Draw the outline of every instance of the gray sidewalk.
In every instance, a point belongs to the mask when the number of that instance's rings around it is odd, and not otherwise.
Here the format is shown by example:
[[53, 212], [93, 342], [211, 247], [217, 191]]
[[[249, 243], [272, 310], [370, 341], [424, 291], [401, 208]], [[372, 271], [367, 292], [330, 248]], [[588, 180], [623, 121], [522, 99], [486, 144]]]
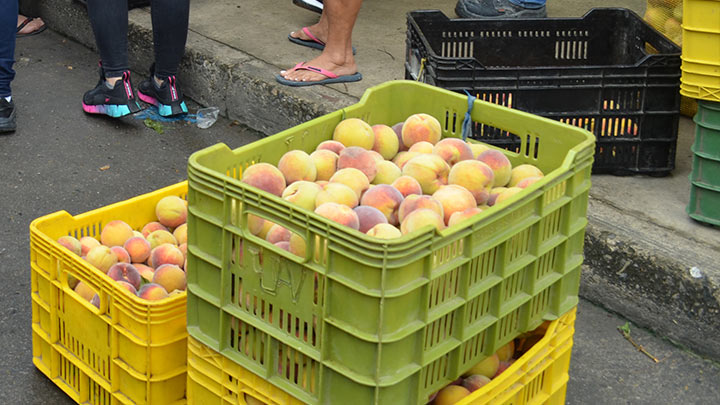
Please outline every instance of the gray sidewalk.
[[[707, 357], [720, 360], [720, 315], [720, 229], [705, 226], [688, 219], [684, 209], [689, 198], [690, 149], [695, 127], [690, 119], [683, 117], [680, 123], [675, 172], [661, 179], [644, 176], [620, 177], [601, 175], [593, 176], [586, 242], [586, 258], [581, 287], [582, 296]], [[289, 32], [316, 21], [317, 15], [294, 6], [290, 0], [192, 0], [191, 27], [180, 82], [187, 94], [200, 104], [218, 106], [225, 115], [263, 133], [270, 135], [323, 114], [355, 103], [367, 88], [389, 80], [404, 78], [406, 11], [420, 9], [439, 9], [454, 18], [455, 1], [405, 0], [365, 0], [352, 38], [358, 49], [357, 62], [364, 77], [361, 82], [308, 88], [290, 88], [277, 84], [274, 77], [277, 72], [316, 55], [317, 51], [291, 44], [286, 38]], [[44, 0], [34, 8], [54, 30], [92, 48], [94, 43], [84, 8], [72, 0]], [[134, 70], [144, 75], [152, 59], [152, 39], [149, 9], [137, 9], [130, 13], [131, 64]], [[593, 7], [626, 6], [642, 15], [646, 1], [551, 1], [548, 5], [548, 16], [580, 16]], [[700, 269], [700, 278], [691, 276], [690, 268]]]

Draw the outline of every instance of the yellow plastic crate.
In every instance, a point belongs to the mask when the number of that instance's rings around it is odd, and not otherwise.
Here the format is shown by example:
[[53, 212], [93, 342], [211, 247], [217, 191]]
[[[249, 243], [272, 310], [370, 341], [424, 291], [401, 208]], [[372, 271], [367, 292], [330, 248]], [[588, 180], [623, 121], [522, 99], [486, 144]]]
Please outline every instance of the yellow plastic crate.
[[[61, 211], [36, 219], [30, 224], [33, 364], [76, 402], [97, 405], [124, 404], [144, 404], [161, 405], [185, 403], [187, 334], [186, 325], [186, 292], [160, 301], [147, 301], [131, 294], [102, 272], [56, 242], [60, 236], [68, 235], [76, 237], [91, 236], [98, 238], [105, 223], [121, 218], [137, 231], [148, 222], [155, 220], [155, 205], [163, 196], [174, 195], [186, 198], [187, 181], [76, 216]], [[73, 291], [67, 283], [70, 275], [89, 285], [100, 296], [100, 307], [96, 308]]]
[[717, 102], [720, 101], [720, 0], [683, 0], [682, 47], [681, 84], [680, 93], [688, 97]]
[[[503, 405], [564, 405], [567, 384], [576, 315], [576, 307], [549, 324], [543, 338], [506, 370], [488, 384], [455, 405], [480, 405], [484, 404]], [[220, 405], [243, 405], [248, 404], [245, 398], [250, 397], [268, 405], [299, 405], [303, 403], [272, 384], [193, 338], [189, 335], [188, 344], [187, 399], [189, 404]]]

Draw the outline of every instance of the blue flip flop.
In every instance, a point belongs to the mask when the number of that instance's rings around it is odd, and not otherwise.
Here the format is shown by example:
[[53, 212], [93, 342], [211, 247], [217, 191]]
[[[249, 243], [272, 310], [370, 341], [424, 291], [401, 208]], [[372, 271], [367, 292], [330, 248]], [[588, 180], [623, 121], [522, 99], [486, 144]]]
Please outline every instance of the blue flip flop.
[[281, 84], [294, 87], [299, 87], [337, 83], [354, 82], [362, 80], [362, 76], [359, 72], [351, 75], [337, 75], [329, 71], [324, 69], [306, 65], [302, 62], [296, 65], [292, 70], [309, 70], [323, 75], [327, 77], [327, 79], [316, 81], [295, 81], [286, 79], [280, 75], [276, 75], [276, 80]]
[[[325, 43], [314, 36], [310, 31], [308, 27], [303, 27], [302, 30], [310, 39], [309, 40], [305, 40], [298, 38], [294, 37], [290, 34], [288, 34], [288, 39], [292, 42], [296, 44], [320, 50], [324, 50], [325, 46]], [[356, 54], [356, 48], [353, 46], [352, 48], [353, 54]]]

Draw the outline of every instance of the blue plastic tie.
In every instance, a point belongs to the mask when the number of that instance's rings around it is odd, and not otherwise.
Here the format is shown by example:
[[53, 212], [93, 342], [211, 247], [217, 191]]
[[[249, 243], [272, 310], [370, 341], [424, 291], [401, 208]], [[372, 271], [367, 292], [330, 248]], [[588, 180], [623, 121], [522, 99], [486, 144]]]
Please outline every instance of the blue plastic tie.
[[465, 114], [464, 119], [462, 125], [462, 138], [465, 142], [467, 138], [472, 131], [471, 127], [472, 123], [471, 117], [471, 113], [473, 106], [476, 97], [471, 95], [466, 89], [465, 92], [468, 96], [468, 108]]

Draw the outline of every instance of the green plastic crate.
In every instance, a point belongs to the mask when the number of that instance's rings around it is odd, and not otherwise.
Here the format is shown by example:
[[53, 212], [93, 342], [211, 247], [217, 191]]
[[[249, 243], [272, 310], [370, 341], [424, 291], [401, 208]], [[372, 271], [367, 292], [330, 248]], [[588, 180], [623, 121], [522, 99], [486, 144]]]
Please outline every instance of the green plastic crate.
[[692, 169], [690, 179], [693, 183], [705, 185], [711, 187], [715, 187], [720, 188], [720, 159], [715, 159], [707, 154], [699, 152], [695, 152], [695, 148], [691, 146], [691, 150], [694, 152]]
[[690, 199], [686, 211], [691, 218], [698, 221], [717, 226], [720, 226], [720, 187], [714, 187], [699, 183], [691, 182]]
[[694, 121], [696, 125], [695, 140], [692, 147], [693, 152], [701, 154], [709, 158], [720, 160], [720, 103], [716, 103], [707, 101], [698, 101], [698, 111], [694, 117]]
[[[189, 159], [188, 272], [188, 331], [191, 336], [308, 404], [425, 404], [428, 396], [523, 332], [534, 329], [544, 320], [556, 319], [577, 304], [594, 142], [594, 135], [582, 129], [482, 101], [473, 103], [472, 120], [524, 135], [521, 153], [504, 151], [514, 165], [532, 162], [547, 175], [524, 192], [475, 216], [474, 220], [438, 232], [429, 229], [392, 240], [379, 240], [337, 224], [238, 181], [244, 168], [259, 161], [276, 164], [282, 155], [293, 148], [311, 152], [320, 142], [331, 139], [334, 127], [344, 118], [358, 117], [372, 125], [380, 123], [392, 125], [415, 113], [425, 112], [440, 119], [444, 137], [459, 137], [469, 101], [459, 94], [413, 81], [394, 81], [370, 88], [358, 103], [232, 151], [222, 143], [194, 153]], [[247, 229], [247, 214], [258, 215], [302, 235], [308, 245], [308, 258], [299, 258], [252, 235]]]

